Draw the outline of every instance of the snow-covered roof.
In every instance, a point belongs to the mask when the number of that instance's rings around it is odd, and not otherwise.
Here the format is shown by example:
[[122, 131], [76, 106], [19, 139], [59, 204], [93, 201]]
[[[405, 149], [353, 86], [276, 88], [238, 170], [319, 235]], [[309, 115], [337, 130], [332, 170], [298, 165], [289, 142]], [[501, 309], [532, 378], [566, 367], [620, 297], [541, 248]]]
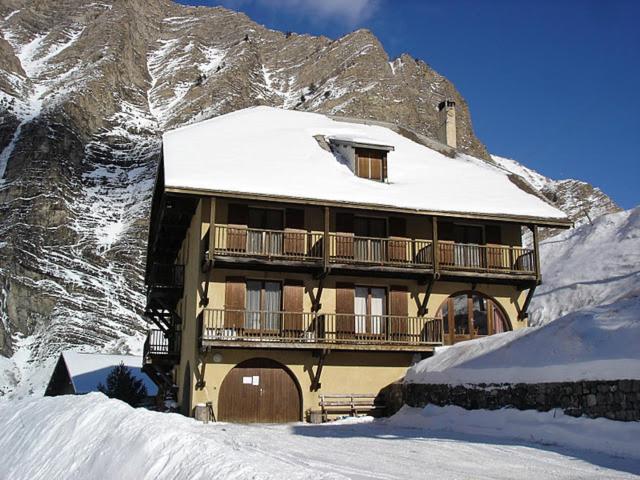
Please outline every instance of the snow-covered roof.
[[112, 369], [122, 363], [129, 368], [132, 374], [137, 378], [143, 381], [149, 395], [155, 395], [157, 392], [157, 387], [147, 375], [141, 371], [142, 365], [142, 357], [130, 355], [114, 355], [91, 353], [86, 353], [71, 351], [65, 351], [62, 354], [68, 372], [76, 393], [85, 393], [98, 390], [98, 384], [102, 383], [106, 385], [106, 379]]
[[[253, 107], [166, 132], [163, 137], [164, 169], [165, 188], [170, 189], [258, 195], [283, 198], [333, 202], [443, 213], [522, 217], [551, 220], [566, 220], [565, 214], [534, 195], [524, 191], [508, 179], [508, 172], [463, 153], [451, 158], [411, 140], [385, 127], [334, 120], [324, 115], [265, 107]], [[395, 147], [388, 154], [388, 183], [383, 183], [357, 177], [347, 166], [319, 144], [314, 135], [328, 138], [366, 139], [367, 143]]]

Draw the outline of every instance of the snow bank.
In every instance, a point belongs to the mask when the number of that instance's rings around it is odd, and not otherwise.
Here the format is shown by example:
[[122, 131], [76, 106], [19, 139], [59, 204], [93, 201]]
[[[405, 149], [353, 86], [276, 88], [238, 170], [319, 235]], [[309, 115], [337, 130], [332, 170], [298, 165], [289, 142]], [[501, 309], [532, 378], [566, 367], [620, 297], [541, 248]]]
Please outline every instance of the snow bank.
[[[460, 154], [452, 159], [383, 127], [335, 121], [321, 114], [282, 110], [269, 107], [254, 107], [213, 118], [206, 121], [167, 132], [162, 136], [166, 187], [272, 195], [293, 198], [335, 201], [433, 211], [513, 215], [565, 220], [567, 215], [536, 197], [523, 191], [510, 181], [506, 171], [469, 156]], [[369, 142], [392, 146], [396, 149], [388, 154], [388, 184], [359, 178], [329, 152], [320, 147], [314, 136], [365, 139]]]
[[[425, 472], [436, 472], [439, 479], [481, 478], [492, 479], [532, 478], [625, 478], [640, 471], [637, 452], [630, 450], [637, 440], [639, 424], [590, 420], [588, 424], [575, 421], [575, 428], [551, 416], [521, 416], [505, 410], [481, 418], [472, 412], [450, 414], [457, 411], [444, 408], [439, 416], [406, 409], [390, 420], [360, 419], [321, 425], [238, 425], [221, 423], [203, 424], [176, 414], [163, 414], [134, 408], [96, 393], [83, 396], [32, 398], [22, 401], [0, 401], [0, 478], [13, 480], [86, 479], [279, 479], [360, 479], [425, 478]], [[573, 442], [580, 430], [600, 441], [599, 451], [628, 456], [619, 458], [563, 448], [536, 448], [532, 441], [550, 443]], [[468, 429], [483, 436], [441, 432], [447, 428], [462, 432]], [[546, 420], [550, 435], [541, 434]], [[535, 435], [526, 435], [524, 428], [531, 428]], [[491, 440], [502, 435], [505, 440]], [[512, 442], [515, 437], [525, 442]], [[586, 441], [579, 445], [592, 446]]]
[[0, 423], [3, 427], [3, 433], [0, 437], [0, 479], [90, 479], [109, 478], [122, 480], [133, 479], [183, 478], [194, 479], [298, 478], [318, 478], [313, 469], [280, 461], [265, 462], [264, 457], [249, 449], [241, 450], [219, 431], [177, 414], [163, 414], [132, 408], [120, 401], [110, 400], [102, 394], [93, 393], [82, 396], [69, 396], [0, 402]]
[[409, 369], [405, 378], [405, 382], [416, 383], [475, 384], [480, 383], [538, 383], [562, 381], [595, 380], [640, 379], [640, 296], [634, 296], [609, 305], [584, 310], [570, 314], [540, 327], [519, 330], [465, 342], [440, 350], [433, 357], [423, 360]]
[[640, 460], [640, 452], [637, 442], [640, 437], [640, 422], [618, 422], [601, 418], [597, 419], [578, 418], [570, 417], [559, 411], [540, 412], [536, 411], [522, 411], [514, 409], [488, 410], [468, 410], [455, 406], [439, 407], [430, 405], [422, 409], [405, 406], [395, 415], [388, 420], [391, 425], [409, 428], [427, 429], [431, 431], [443, 431], [505, 439], [519, 440], [547, 445], [556, 445]]
[[610, 303], [627, 296], [640, 294], [640, 206], [630, 210], [601, 216], [594, 221], [593, 225], [584, 225], [578, 228], [564, 232], [541, 243], [541, 265], [543, 276], [543, 283], [537, 290], [529, 308], [531, 325], [541, 325], [568, 313], [587, 307]]

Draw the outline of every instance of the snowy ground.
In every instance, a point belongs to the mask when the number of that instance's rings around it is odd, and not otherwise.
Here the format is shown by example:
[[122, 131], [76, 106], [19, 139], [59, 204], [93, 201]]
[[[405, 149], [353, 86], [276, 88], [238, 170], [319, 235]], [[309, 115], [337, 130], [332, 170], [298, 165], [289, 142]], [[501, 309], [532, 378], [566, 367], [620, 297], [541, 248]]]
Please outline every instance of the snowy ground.
[[[79, 397], [59, 397], [0, 402], [0, 422], [3, 426], [3, 434], [0, 438], [0, 478], [36, 480], [42, 478], [88, 479], [212, 479], [265, 478], [308, 479], [374, 478], [379, 479], [436, 477], [441, 478], [630, 478], [640, 473], [640, 459], [636, 456], [616, 457], [600, 453], [551, 445], [544, 445], [513, 437], [514, 428], [506, 429], [503, 437], [500, 426], [488, 430], [485, 436], [472, 419], [464, 418], [465, 425], [476, 425], [476, 432], [455, 431], [457, 412], [445, 412], [426, 418], [424, 412], [405, 412], [390, 421], [364, 421], [319, 425], [260, 425], [202, 424], [175, 414], [163, 414], [135, 409], [97, 393]], [[621, 442], [637, 436], [640, 425], [634, 423], [635, 431], [627, 423], [626, 430], [619, 430]], [[609, 425], [626, 426], [620, 422], [602, 421]], [[589, 432], [601, 436], [603, 429]], [[414, 428], [403, 427], [409, 421]]]

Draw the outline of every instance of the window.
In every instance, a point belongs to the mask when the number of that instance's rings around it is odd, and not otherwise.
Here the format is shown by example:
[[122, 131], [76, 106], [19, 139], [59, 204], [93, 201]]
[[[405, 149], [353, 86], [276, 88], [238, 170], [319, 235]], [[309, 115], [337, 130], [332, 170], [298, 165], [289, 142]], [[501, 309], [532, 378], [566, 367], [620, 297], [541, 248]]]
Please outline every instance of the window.
[[374, 334], [379, 335], [383, 333], [384, 316], [386, 313], [386, 289], [379, 287], [371, 287], [355, 286], [355, 302], [354, 306], [355, 320], [355, 334]]
[[246, 285], [246, 303], [245, 307], [246, 313], [244, 326], [246, 329], [261, 330], [279, 330], [280, 324], [280, 315], [282, 300], [282, 287], [279, 282], [267, 281], [247, 280]]
[[382, 239], [386, 237], [386, 220], [382, 218], [355, 217], [354, 222], [354, 232], [355, 236], [354, 243], [354, 252], [356, 260], [368, 262], [380, 262], [384, 260], [384, 244]]
[[283, 249], [283, 235], [281, 232], [283, 228], [283, 211], [275, 209], [255, 208], [249, 208], [248, 213], [248, 224], [249, 230], [247, 238], [247, 252], [259, 254], [281, 254]]
[[386, 151], [373, 149], [357, 148], [355, 152], [356, 154], [356, 174], [360, 177], [378, 181], [385, 181], [387, 177], [387, 164]]
[[495, 301], [479, 292], [472, 291], [453, 295], [446, 300], [440, 308], [439, 313], [443, 318], [445, 338], [450, 344], [463, 340], [502, 332], [511, 330], [507, 317]]

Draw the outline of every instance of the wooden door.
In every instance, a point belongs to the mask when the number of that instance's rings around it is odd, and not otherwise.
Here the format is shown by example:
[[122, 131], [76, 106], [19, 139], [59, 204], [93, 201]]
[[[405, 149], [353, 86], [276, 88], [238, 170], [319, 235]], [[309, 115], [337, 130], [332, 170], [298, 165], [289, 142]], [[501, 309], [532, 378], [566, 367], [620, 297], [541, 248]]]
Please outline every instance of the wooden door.
[[224, 326], [226, 328], [233, 328], [238, 329], [244, 327], [244, 317], [246, 290], [245, 279], [242, 277], [226, 277], [225, 294], [225, 307]]
[[227, 374], [220, 387], [218, 402], [218, 420], [241, 423], [282, 423], [299, 421], [301, 417], [301, 398], [299, 389], [295, 380], [289, 371], [282, 365], [270, 359], [256, 358], [240, 363]]
[[304, 228], [304, 209], [287, 208], [285, 214], [284, 251], [286, 255], [293, 256], [303, 256], [305, 253], [306, 234]]
[[285, 280], [283, 295], [283, 308], [284, 312], [283, 317], [283, 335], [288, 338], [301, 338], [303, 330], [303, 284], [301, 281]]
[[247, 244], [248, 206], [241, 204], [229, 204], [228, 209], [227, 245], [227, 250], [234, 252], [245, 252]]
[[[410, 258], [407, 248], [407, 243], [405, 239], [406, 235], [406, 219], [399, 217], [391, 217], [389, 220], [389, 234], [390, 238], [388, 242], [388, 258], [390, 262], [399, 263], [405, 263]], [[400, 239], [394, 238], [395, 237], [400, 237]]]
[[[393, 341], [405, 341], [409, 339], [409, 327], [407, 323], [408, 311], [408, 296], [407, 287], [403, 286], [391, 286], [390, 290], [389, 307], [390, 312], [389, 329], [389, 338]], [[413, 335], [417, 332], [410, 332]]]
[[355, 331], [354, 305], [355, 299], [355, 294], [354, 285], [349, 283], [336, 283], [336, 322], [335, 329], [337, 339], [349, 339], [354, 337]]
[[334, 252], [332, 252], [336, 257], [340, 258], [351, 259], [354, 255], [354, 240], [353, 236], [354, 228], [354, 218], [353, 214], [347, 213], [336, 213], [336, 231], [337, 233], [335, 239], [336, 243]]

